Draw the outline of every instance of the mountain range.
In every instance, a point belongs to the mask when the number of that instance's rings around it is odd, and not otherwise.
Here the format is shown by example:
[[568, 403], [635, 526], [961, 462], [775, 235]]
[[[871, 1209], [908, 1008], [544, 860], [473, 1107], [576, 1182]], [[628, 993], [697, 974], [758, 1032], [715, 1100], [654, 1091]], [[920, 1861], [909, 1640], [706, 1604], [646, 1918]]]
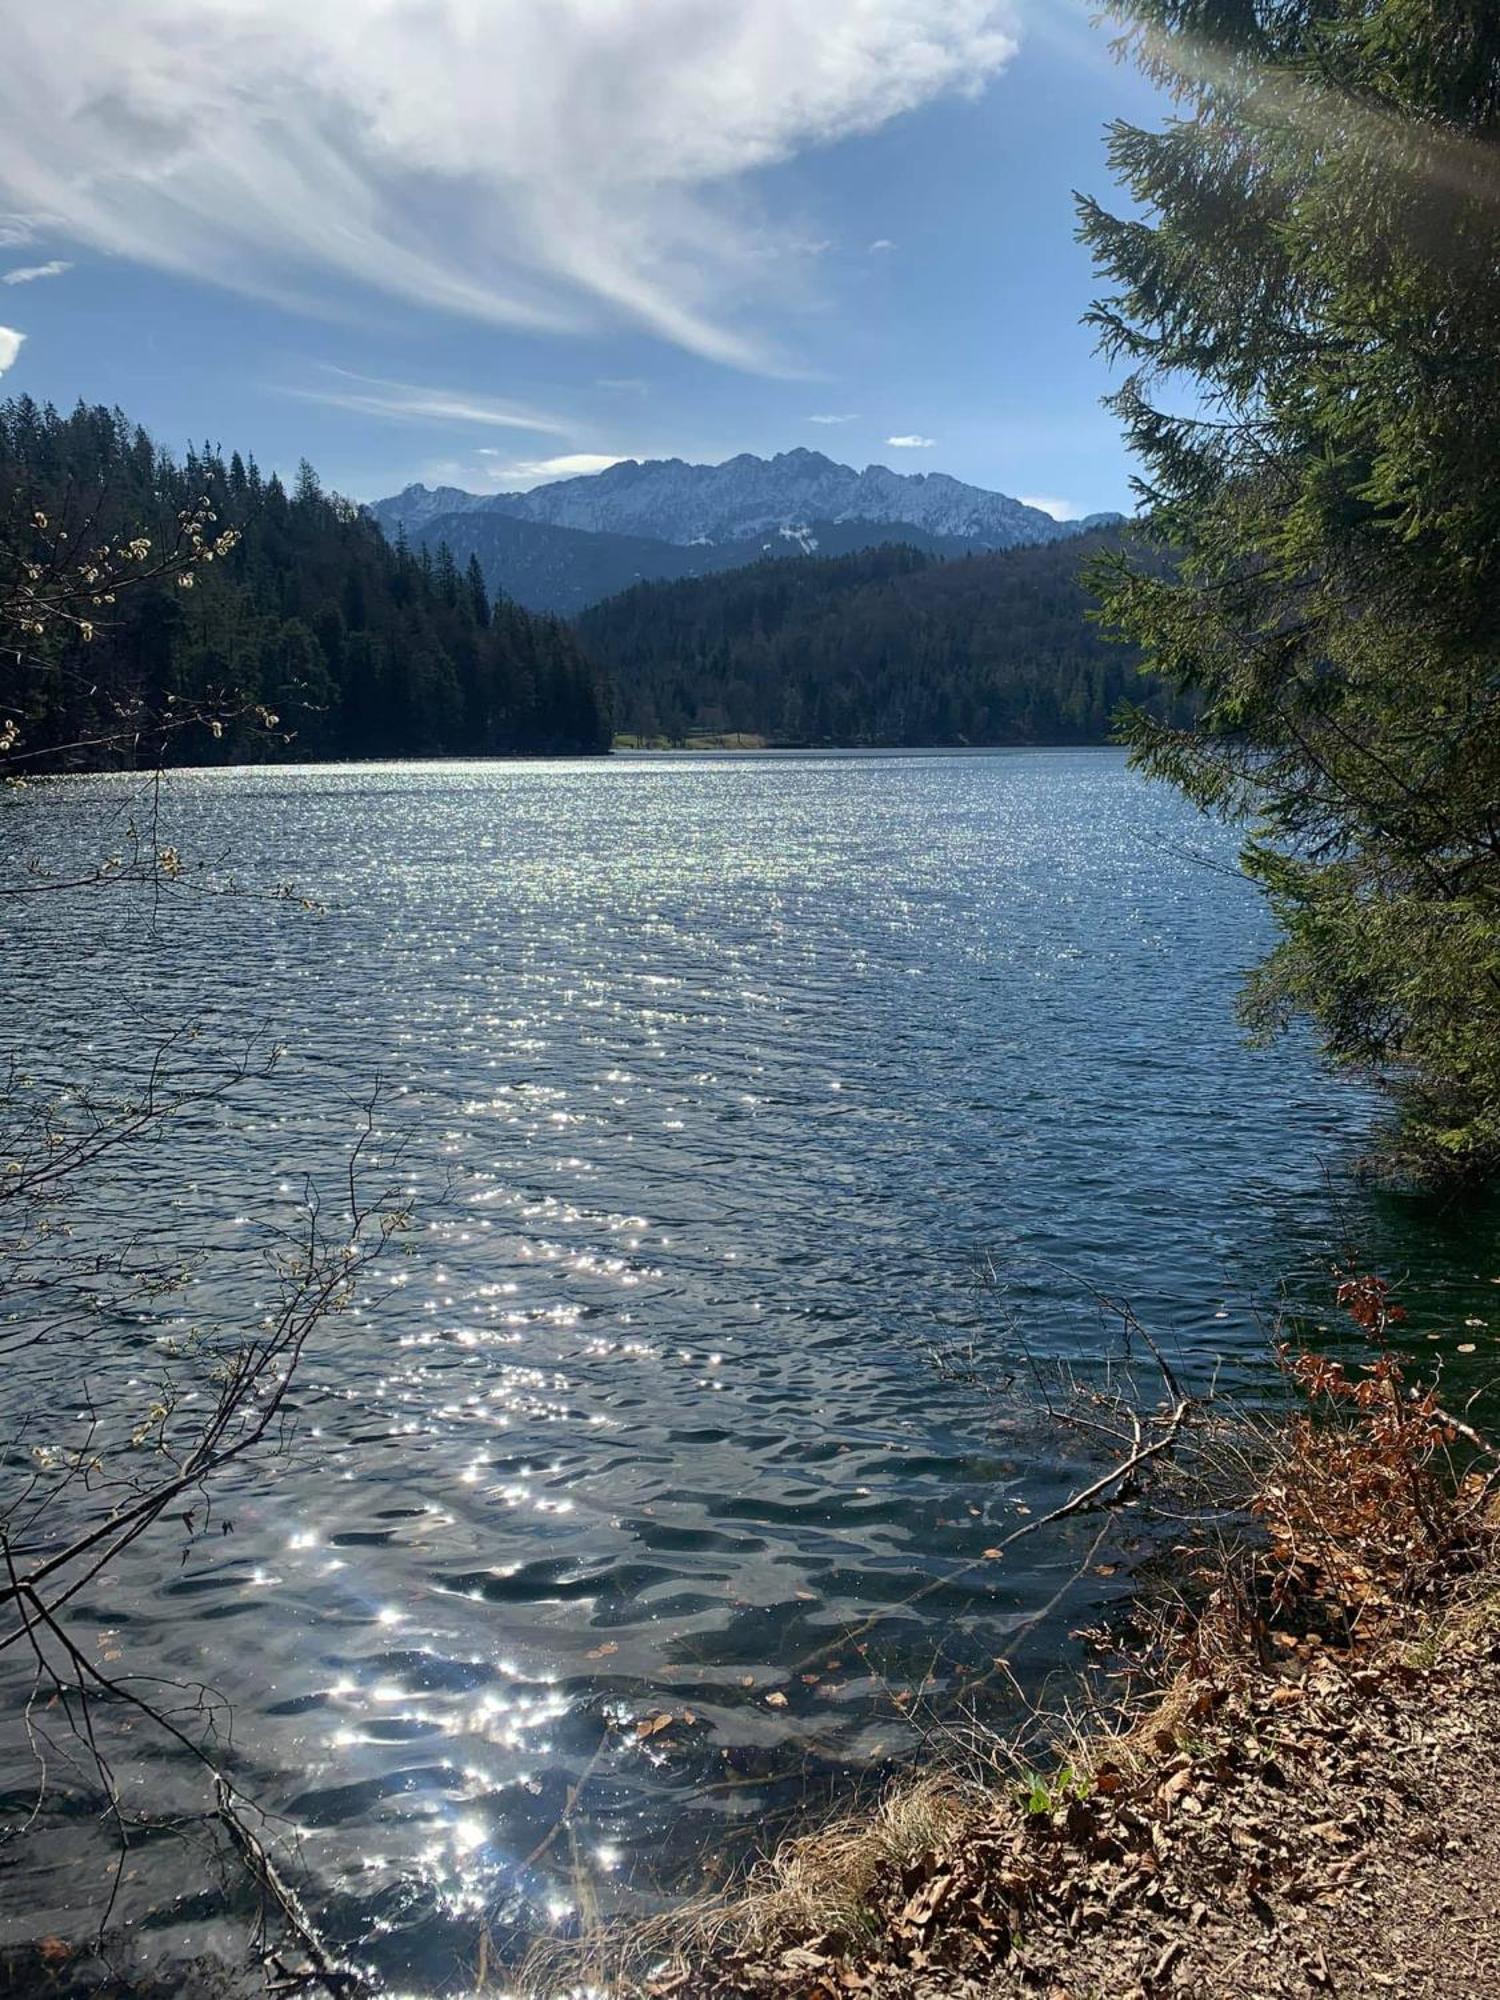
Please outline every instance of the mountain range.
[[719, 465], [696, 465], [677, 459], [620, 462], [601, 472], [552, 482], [525, 492], [476, 495], [454, 487], [409, 486], [368, 509], [387, 535], [433, 549], [445, 543], [461, 566], [474, 556], [491, 588], [528, 608], [570, 616], [640, 580], [674, 580], [740, 568], [773, 555], [833, 556], [898, 541], [942, 557], [1054, 542], [1121, 517], [1103, 514], [1065, 523], [1021, 501], [940, 474], [901, 474], [876, 464], [859, 471], [801, 447], [767, 459], [744, 453]]

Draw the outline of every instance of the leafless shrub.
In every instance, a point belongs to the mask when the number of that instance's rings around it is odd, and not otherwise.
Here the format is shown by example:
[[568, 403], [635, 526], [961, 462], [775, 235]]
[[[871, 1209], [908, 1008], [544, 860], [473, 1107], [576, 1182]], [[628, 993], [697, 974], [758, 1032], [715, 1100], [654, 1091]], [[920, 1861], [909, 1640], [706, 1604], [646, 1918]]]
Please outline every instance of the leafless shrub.
[[[24, 1724], [36, 1763], [33, 1802], [0, 1829], [0, 1845], [24, 1840], [56, 1806], [86, 1801], [114, 1831], [117, 1861], [95, 1917], [101, 1937], [110, 1920], [131, 1846], [163, 1823], [140, 1785], [122, 1777], [122, 1752], [153, 1736], [187, 1754], [202, 1777], [202, 1806], [191, 1831], [219, 1830], [221, 1848], [257, 1885], [266, 1919], [265, 1964], [286, 1991], [362, 1992], [366, 1982], [323, 1944], [274, 1855], [271, 1823], [239, 1785], [227, 1755], [230, 1715], [211, 1689], [150, 1678], [128, 1657], [100, 1659], [77, 1626], [80, 1612], [125, 1552], [141, 1547], [162, 1567], [183, 1562], [193, 1542], [226, 1526], [216, 1511], [224, 1481], [256, 1454], [286, 1443], [295, 1373], [315, 1330], [351, 1304], [372, 1264], [407, 1222], [396, 1154], [377, 1143], [378, 1085], [361, 1108], [337, 1199], [309, 1184], [286, 1220], [266, 1223], [257, 1247], [261, 1300], [154, 1343], [150, 1370], [132, 1369], [121, 1331], [162, 1308], [225, 1254], [221, 1243], [184, 1240], [172, 1220], [149, 1215], [119, 1228], [94, 1200], [101, 1186], [139, 1171], [143, 1147], [225, 1108], [276, 1071], [280, 1051], [256, 1041], [226, 1052], [191, 1024], [137, 1049], [95, 1054], [77, 1045], [33, 1076], [18, 1057], [0, 1058], [0, 1357], [12, 1386], [0, 1456], [0, 1654], [23, 1666]], [[191, 889], [235, 892], [217, 871], [201, 869], [160, 836], [161, 754], [171, 737], [193, 725], [215, 732], [247, 710], [230, 695], [154, 710], [121, 695], [96, 736], [46, 751], [49, 761], [158, 761], [101, 802], [96, 821], [70, 827], [49, 856], [5, 853], [0, 897], [77, 897], [109, 888], [134, 892], [146, 931], [155, 931], [165, 899]], [[8, 517], [0, 508], [0, 650], [19, 674], [46, 667], [49, 642], [59, 631], [86, 643], [122, 593], [153, 579], [191, 587], [194, 571], [234, 545], [206, 502], [184, 512], [162, 540], [98, 536], [85, 506], [52, 520], [14, 495]], [[23, 784], [30, 764], [24, 700], [0, 716], [0, 786]], [[26, 929], [31, 949], [46, 948], [45, 925]], [[52, 785], [46, 805], [73, 795]]]

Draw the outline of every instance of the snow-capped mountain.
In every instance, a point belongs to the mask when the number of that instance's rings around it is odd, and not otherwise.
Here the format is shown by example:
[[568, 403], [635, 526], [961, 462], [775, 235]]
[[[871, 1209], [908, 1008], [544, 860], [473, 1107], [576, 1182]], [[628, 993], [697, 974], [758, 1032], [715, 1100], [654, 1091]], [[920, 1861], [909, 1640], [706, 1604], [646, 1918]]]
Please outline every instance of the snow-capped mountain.
[[572, 614], [639, 579], [714, 573], [780, 555], [836, 555], [901, 540], [943, 557], [1053, 542], [1120, 517], [1091, 515], [1086, 522], [1059, 522], [1040, 509], [941, 474], [901, 474], [876, 464], [860, 472], [812, 450], [796, 449], [765, 459], [745, 453], [718, 465], [694, 465], [679, 459], [621, 462], [599, 473], [565, 479], [525, 492], [477, 495], [456, 488], [413, 485], [369, 508], [388, 536], [403, 532], [414, 544], [446, 544], [461, 563], [476, 556], [489, 584], [531, 609]]
[[746, 453], [717, 465], [697, 465], [678, 459], [621, 462], [601, 472], [562, 480], [524, 492], [478, 496], [414, 485], [371, 509], [390, 533], [401, 523], [410, 535], [438, 515], [480, 509], [572, 529], [650, 537], [679, 545], [737, 541], [816, 520], [910, 525], [990, 549], [1058, 539], [1076, 529], [1022, 502], [939, 473], [902, 474], [880, 464], [858, 470], [801, 447], [766, 459]]

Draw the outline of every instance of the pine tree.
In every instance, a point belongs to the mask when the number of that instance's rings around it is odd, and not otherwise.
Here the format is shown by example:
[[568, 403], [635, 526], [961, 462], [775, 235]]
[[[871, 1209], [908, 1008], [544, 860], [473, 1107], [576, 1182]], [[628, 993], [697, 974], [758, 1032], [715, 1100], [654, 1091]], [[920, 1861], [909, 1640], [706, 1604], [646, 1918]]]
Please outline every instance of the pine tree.
[[456, 610], [459, 600], [459, 574], [451, 548], [446, 542], [441, 542], [436, 553], [434, 568], [434, 579], [439, 596], [447, 608]]
[[1190, 729], [1137, 714], [1129, 728], [1137, 759], [1206, 807], [1245, 823], [1244, 867], [1270, 896], [1283, 940], [1248, 988], [1247, 1017], [1264, 1032], [1309, 1015], [1332, 1058], [1386, 1078], [1401, 1108], [1395, 1160], [1441, 1178], [1484, 1178], [1500, 1168], [1500, 487], [1500, 17], [1493, 0], [1115, 0], [1136, 58], [1175, 99], [1176, 114], [1160, 131], [1113, 127], [1109, 156], [1137, 211], [1121, 218], [1084, 199], [1081, 232], [1114, 290], [1092, 312], [1105, 351], [1131, 364], [1114, 404], [1146, 471], [1141, 487], [1159, 539], [1182, 555], [1173, 568], [1117, 558], [1093, 577], [1114, 626], [1200, 707]]
[[[205, 446], [176, 463], [115, 411], [80, 407], [68, 418], [23, 400], [0, 405], [0, 737], [32, 770], [169, 754], [178, 760], [222, 762], [277, 757], [607, 751], [610, 741], [608, 700], [570, 631], [511, 607], [494, 619], [480, 581], [461, 582], [448, 555], [419, 562], [404, 545], [392, 549], [370, 517], [326, 490], [304, 461], [291, 501], [275, 475], [263, 484], [255, 465]], [[95, 548], [106, 538], [160, 553], [183, 539], [205, 502], [210, 540], [232, 527], [232, 546], [210, 548], [185, 574], [136, 575], [118, 604], [104, 586], [80, 585], [87, 617], [38, 621], [24, 613], [42, 532], [60, 549]], [[180, 727], [184, 711], [214, 719]]]
[[467, 592], [471, 614], [476, 625], [482, 630], [489, 626], [491, 609], [489, 596], [482, 569], [476, 555], [471, 554], [465, 572], [465, 588]]

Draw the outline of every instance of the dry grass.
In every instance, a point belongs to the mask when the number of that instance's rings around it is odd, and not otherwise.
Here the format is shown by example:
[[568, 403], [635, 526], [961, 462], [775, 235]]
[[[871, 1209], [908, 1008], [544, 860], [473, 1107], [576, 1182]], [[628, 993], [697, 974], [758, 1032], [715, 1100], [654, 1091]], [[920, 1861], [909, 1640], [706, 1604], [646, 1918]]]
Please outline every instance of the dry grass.
[[[1487, 1652], [1500, 1652], [1500, 1570], [1491, 1565], [1466, 1578], [1456, 1579], [1446, 1599], [1398, 1649], [1398, 1657], [1416, 1672], [1427, 1672], [1447, 1662]], [[1500, 1503], [1487, 1510], [1487, 1529], [1493, 1545], [1500, 1542]]]
[[942, 1773], [892, 1785], [872, 1810], [839, 1818], [780, 1844], [736, 1890], [695, 1898], [652, 1921], [605, 1930], [585, 1941], [539, 1943], [523, 1964], [516, 1984], [525, 1994], [606, 1994], [637, 1989], [648, 1979], [654, 1991], [691, 1993], [691, 1967], [739, 1956], [760, 1956], [813, 1937], [874, 1938], [878, 1921], [867, 1900], [878, 1879], [958, 1840], [992, 1809], [992, 1798], [982, 1787]]

